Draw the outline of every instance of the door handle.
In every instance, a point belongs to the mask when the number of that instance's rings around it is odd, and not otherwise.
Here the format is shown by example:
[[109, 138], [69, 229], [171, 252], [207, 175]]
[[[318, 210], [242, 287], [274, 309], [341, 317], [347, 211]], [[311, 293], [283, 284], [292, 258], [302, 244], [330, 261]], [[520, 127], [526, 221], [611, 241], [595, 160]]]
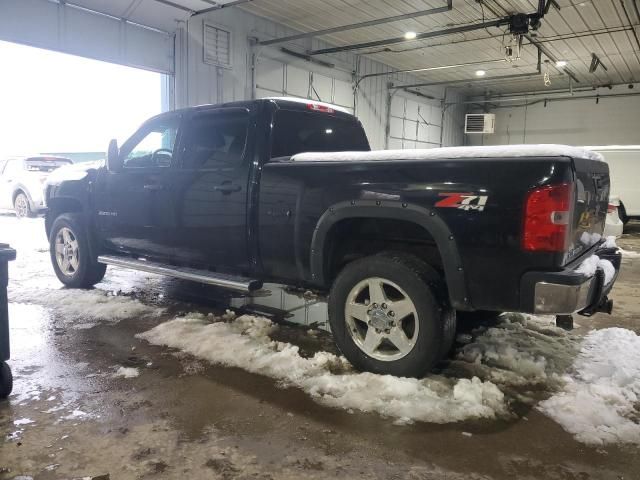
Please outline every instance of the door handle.
[[214, 190], [220, 192], [224, 194], [229, 194], [235, 192], [237, 192], [241, 190], [241, 186], [239, 185], [235, 185], [230, 183], [226, 183], [220, 185], [214, 186]]
[[162, 190], [166, 187], [164, 185], [160, 184], [147, 184], [143, 186], [144, 189], [150, 191], [157, 191]]

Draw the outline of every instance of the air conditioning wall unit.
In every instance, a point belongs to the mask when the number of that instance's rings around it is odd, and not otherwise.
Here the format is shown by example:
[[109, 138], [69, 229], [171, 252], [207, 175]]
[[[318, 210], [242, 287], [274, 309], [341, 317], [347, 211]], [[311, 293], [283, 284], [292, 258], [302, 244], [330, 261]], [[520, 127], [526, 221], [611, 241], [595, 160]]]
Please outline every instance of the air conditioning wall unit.
[[465, 133], [470, 134], [491, 134], [495, 133], [495, 114], [466, 114], [465, 121]]

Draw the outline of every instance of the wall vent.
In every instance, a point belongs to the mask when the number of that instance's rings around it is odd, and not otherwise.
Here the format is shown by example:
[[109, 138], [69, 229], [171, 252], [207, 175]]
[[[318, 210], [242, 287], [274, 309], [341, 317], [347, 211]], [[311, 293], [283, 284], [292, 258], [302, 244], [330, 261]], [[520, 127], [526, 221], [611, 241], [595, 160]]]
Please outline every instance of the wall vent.
[[208, 64], [229, 68], [232, 66], [231, 46], [232, 44], [231, 32], [223, 29], [217, 26], [205, 23], [204, 26], [204, 37], [203, 41], [204, 51], [204, 62]]
[[466, 114], [465, 121], [465, 133], [470, 134], [493, 134], [495, 131], [495, 114]]

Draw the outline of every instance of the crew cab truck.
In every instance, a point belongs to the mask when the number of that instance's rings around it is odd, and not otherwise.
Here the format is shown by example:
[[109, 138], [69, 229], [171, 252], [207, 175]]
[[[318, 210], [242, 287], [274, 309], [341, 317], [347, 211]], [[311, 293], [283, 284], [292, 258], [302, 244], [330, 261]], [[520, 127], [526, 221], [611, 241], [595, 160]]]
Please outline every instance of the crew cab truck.
[[[87, 287], [101, 280], [108, 264], [203, 282], [243, 292], [257, 290], [265, 280], [327, 293], [331, 331], [340, 350], [358, 369], [403, 376], [422, 376], [451, 349], [456, 327], [456, 311], [513, 311], [546, 314], [588, 314], [612, 308], [607, 298], [620, 266], [620, 256], [615, 248], [605, 248], [602, 236], [609, 198], [609, 169], [598, 154], [570, 147], [548, 146], [452, 148], [371, 152], [363, 127], [353, 115], [325, 103], [287, 99], [267, 99], [196, 107], [162, 114], [149, 120], [119, 148], [112, 140], [104, 166], [72, 171], [48, 185], [46, 224], [53, 266], [60, 281], [69, 287]], [[594, 254], [614, 268], [585, 269], [581, 266]]]

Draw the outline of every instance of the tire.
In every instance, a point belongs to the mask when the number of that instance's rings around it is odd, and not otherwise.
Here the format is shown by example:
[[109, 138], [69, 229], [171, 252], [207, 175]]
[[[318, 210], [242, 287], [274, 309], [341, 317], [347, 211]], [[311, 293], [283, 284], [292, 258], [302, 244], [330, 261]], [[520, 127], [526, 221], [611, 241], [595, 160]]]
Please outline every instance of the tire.
[[28, 198], [25, 193], [19, 192], [16, 196], [14, 200], [14, 209], [15, 213], [18, 218], [32, 217], [34, 216]]
[[6, 362], [0, 362], [0, 399], [5, 399], [11, 394], [13, 387], [13, 379], [11, 370], [9, 366]]
[[618, 208], [619, 217], [623, 224], [623, 226], [626, 226], [629, 221], [629, 217], [627, 216], [625, 208], [623, 203], [621, 201], [620, 204]]
[[400, 253], [384, 253], [352, 261], [341, 271], [332, 286], [328, 301], [329, 319], [335, 343], [348, 360], [359, 370], [405, 377], [421, 377], [430, 370], [450, 351], [455, 335], [456, 327], [455, 312], [448, 304], [446, 287], [440, 275], [431, 267], [416, 257]]
[[97, 262], [97, 258], [93, 256], [89, 244], [88, 230], [80, 215], [70, 213], [61, 215], [54, 220], [50, 234], [50, 257], [55, 272], [59, 280], [65, 285], [72, 288], [89, 288], [102, 280], [106, 271], [106, 265]]

